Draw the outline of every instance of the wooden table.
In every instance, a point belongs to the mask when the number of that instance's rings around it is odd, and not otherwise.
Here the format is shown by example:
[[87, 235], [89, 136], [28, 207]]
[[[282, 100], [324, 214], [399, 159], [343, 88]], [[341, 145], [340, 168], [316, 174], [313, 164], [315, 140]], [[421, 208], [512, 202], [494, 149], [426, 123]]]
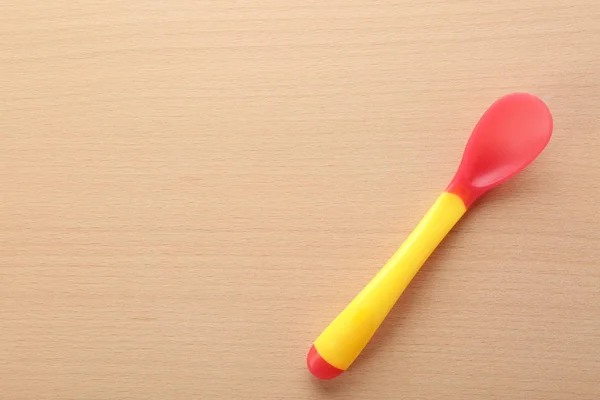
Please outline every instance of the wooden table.
[[[600, 393], [600, 4], [597, 0], [439, 1], [380, 0], [234, 1], [0, 0], [0, 398], [10, 400], [237, 399], [445, 399], [597, 400]], [[529, 91], [546, 100], [555, 118], [555, 134], [548, 148], [527, 172], [492, 193], [461, 222], [425, 266], [358, 361], [340, 379], [324, 383], [314, 380], [305, 369], [305, 355], [313, 340], [397, 248], [452, 176], [467, 138], [478, 117], [498, 96], [515, 91]]]

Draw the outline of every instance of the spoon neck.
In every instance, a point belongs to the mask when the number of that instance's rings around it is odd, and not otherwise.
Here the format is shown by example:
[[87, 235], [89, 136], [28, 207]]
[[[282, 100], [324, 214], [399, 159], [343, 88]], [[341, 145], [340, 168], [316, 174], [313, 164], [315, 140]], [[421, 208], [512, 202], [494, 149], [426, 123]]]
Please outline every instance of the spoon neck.
[[470, 208], [470, 207], [485, 191], [485, 189], [472, 186], [469, 182], [466, 182], [461, 174], [457, 174], [452, 180], [445, 190], [447, 192], [452, 193], [460, 197], [464, 204], [466, 209]]

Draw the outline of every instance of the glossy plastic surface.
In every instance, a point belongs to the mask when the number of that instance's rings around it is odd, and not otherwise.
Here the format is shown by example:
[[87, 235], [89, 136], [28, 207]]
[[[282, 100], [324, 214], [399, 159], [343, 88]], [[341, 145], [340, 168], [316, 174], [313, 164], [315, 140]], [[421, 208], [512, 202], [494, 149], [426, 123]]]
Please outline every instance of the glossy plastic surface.
[[524, 93], [516, 93], [502, 97], [490, 106], [481, 118], [473, 131], [464, 151], [461, 163], [455, 176], [446, 190], [460, 196], [468, 207], [480, 196], [492, 188], [504, 182], [519, 172], [532, 162], [546, 146], [552, 134], [553, 122], [550, 112], [545, 104], [538, 98], [532, 95]]
[[312, 348], [307, 357], [307, 365], [315, 376], [322, 379], [332, 379], [330, 366], [341, 371], [347, 369], [366, 345], [414, 276], [432, 252], [465, 212], [466, 208], [459, 196], [449, 193], [443, 193], [398, 250], [379, 272], [323, 332], [314, 343], [315, 353]]
[[519, 93], [506, 96], [495, 102], [485, 113], [476, 126], [467, 144], [458, 170], [448, 187], [395, 254], [371, 281], [318, 337], [307, 356], [308, 369], [319, 379], [331, 379], [339, 375], [350, 366], [371, 338], [418, 270], [449, 231], [478, 197], [516, 174], [532, 162], [548, 143], [552, 132], [552, 120], [549, 110], [541, 100], [529, 94]]

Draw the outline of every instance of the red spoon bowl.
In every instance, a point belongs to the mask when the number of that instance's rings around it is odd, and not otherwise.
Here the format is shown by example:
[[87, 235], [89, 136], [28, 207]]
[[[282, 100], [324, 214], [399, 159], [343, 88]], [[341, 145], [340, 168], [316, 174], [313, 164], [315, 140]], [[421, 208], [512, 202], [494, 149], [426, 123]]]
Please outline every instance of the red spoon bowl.
[[464, 151], [461, 163], [453, 179], [446, 190], [461, 197], [467, 207], [483, 194], [492, 188], [508, 180], [529, 165], [541, 152], [550, 140], [553, 128], [553, 120], [549, 110], [542, 100], [530, 94], [524, 93], [514, 93], [501, 98], [491, 105], [479, 120], [472, 133]]

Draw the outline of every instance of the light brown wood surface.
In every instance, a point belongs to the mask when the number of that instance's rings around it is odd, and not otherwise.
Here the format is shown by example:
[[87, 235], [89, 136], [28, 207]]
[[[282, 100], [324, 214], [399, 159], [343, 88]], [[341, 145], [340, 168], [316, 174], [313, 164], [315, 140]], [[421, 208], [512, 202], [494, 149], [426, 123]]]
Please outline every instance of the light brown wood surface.
[[[600, 396], [600, 3], [595, 0], [447, 1], [367, 0], [251, 1], [32, 1], [0, 0], [0, 400], [184, 399], [458, 399], [597, 400]], [[514, 91], [529, 91], [545, 99], [555, 118], [555, 136], [541, 157], [522, 175], [490, 194], [461, 222], [424, 267], [358, 361], [337, 381], [318, 383], [305, 370], [305, 354], [314, 339], [396, 249], [451, 178], [472, 127], [486, 107], [499, 96]]]

